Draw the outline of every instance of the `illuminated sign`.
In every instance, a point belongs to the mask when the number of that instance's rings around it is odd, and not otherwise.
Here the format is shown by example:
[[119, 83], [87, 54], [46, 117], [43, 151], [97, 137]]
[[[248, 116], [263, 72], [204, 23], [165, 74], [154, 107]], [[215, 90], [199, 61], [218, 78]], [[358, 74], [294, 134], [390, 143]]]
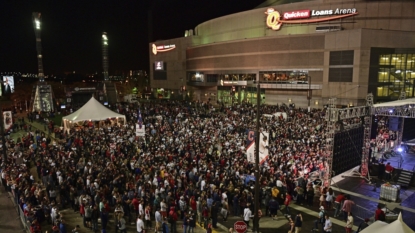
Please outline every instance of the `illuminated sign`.
[[155, 70], [164, 70], [164, 65], [163, 61], [156, 61], [155, 64]]
[[[283, 24], [295, 24], [310, 23], [314, 23], [328, 21], [354, 16], [358, 14], [357, 10], [354, 8], [342, 9], [338, 8], [334, 10], [301, 10], [286, 12], [282, 15], [277, 11], [273, 8], [267, 8], [269, 9], [264, 13], [268, 15], [266, 19], [266, 25], [273, 30], [279, 30]], [[317, 16], [327, 16], [329, 17], [324, 17], [309, 19], [310, 17], [314, 17]]]
[[160, 45], [158, 46], [154, 44], [152, 44], [152, 53], [155, 55], [160, 52], [166, 52], [172, 50], [176, 48], [175, 44], [165, 45]]
[[283, 15], [283, 17], [285, 20], [298, 19], [310, 18], [310, 10], [296, 10], [298, 11], [286, 12]]

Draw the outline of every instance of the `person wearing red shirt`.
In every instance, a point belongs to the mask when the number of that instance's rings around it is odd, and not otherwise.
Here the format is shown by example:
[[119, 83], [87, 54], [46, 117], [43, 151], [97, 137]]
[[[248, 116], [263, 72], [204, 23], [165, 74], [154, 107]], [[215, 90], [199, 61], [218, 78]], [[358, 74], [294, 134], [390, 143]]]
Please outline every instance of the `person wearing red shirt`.
[[171, 216], [172, 221], [170, 222], [171, 226], [171, 233], [177, 233], [176, 227], [176, 223], [178, 219], [178, 215], [177, 214], [174, 206], [172, 206], [171, 208], [170, 206], [169, 216]]
[[385, 167], [386, 179], [386, 180], [390, 180], [392, 176], [391, 175], [394, 169], [390, 164], [389, 161]]
[[335, 201], [335, 210], [334, 217], [336, 217], [340, 214], [343, 201], [346, 199], [344, 193], [341, 193], [337, 195]]
[[132, 206], [133, 204], [134, 211], [136, 215], [137, 216], [138, 216], [138, 212], [139, 202], [137, 197], [135, 196], [132, 201]]
[[379, 220], [383, 220], [381, 219], [380, 218], [381, 215], [385, 215], [384, 211], [381, 209], [381, 205], [379, 204], [378, 203], [377, 210], [375, 212], [375, 221]]
[[292, 199], [291, 195], [287, 192], [286, 194], [284, 203], [285, 207], [285, 216], [290, 216], [290, 210], [289, 205]]
[[196, 212], [197, 208], [197, 204], [195, 198], [195, 196], [192, 196], [190, 200], [190, 204], [189, 202], [191, 209], [192, 207], [193, 212]]

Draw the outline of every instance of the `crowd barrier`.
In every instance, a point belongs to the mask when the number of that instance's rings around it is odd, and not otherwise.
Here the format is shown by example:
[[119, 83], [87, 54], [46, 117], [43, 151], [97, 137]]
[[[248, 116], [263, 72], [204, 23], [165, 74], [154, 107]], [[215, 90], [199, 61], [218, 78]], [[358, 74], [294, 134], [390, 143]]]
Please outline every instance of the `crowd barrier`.
[[374, 210], [368, 209], [359, 205], [356, 205], [352, 207], [352, 211], [354, 218], [358, 221], [364, 221], [366, 218], [370, 220], [370, 222], [374, 222]]
[[14, 194], [13, 189], [11, 193], [9, 193], [9, 194], [11, 201], [12, 199], [13, 206], [14, 206], [16, 210], [18, 215], [19, 215], [20, 222], [22, 223], [23, 229], [22, 231], [28, 233], [30, 233], [30, 226], [28, 226], [28, 222], [25, 215], [24, 214], [23, 210], [20, 207], [18, 203], [18, 201], [15, 195]]

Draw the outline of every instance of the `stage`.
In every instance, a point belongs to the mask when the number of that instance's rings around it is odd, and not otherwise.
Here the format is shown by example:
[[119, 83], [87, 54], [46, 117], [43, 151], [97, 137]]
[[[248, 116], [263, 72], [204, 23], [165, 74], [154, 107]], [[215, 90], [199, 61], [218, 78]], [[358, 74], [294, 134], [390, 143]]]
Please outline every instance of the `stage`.
[[338, 192], [342, 192], [351, 196], [351, 200], [355, 202], [356, 206], [353, 208], [354, 214], [359, 215], [363, 218], [373, 217], [375, 211], [379, 203], [396, 213], [402, 212], [404, 222], [412, 229], [415, 229], [415, 211], [415, 188], [402, 189], [399, 196], [400, 200], [399, 202], [391, 202], [380, 200], [380, 187], [381, 183], [375, 178], [373, 176], [370, 183], [364, 179], [357, 176], [355, 177], [348, 177], [353, 174], [352, 170], [359, 170], [354, 168], [332, 178], [331, 187]]

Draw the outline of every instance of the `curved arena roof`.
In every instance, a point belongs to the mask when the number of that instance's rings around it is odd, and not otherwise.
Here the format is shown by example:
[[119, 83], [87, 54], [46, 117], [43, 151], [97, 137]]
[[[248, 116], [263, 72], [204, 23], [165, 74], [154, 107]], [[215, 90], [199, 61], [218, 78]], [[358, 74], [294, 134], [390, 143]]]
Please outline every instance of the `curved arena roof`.
[[301, 2], [311, 1], [313, 0], [266, 0], [266, 1], [254, 8], [262, 8], [266, 7], [279, 5], [286, 4]]

